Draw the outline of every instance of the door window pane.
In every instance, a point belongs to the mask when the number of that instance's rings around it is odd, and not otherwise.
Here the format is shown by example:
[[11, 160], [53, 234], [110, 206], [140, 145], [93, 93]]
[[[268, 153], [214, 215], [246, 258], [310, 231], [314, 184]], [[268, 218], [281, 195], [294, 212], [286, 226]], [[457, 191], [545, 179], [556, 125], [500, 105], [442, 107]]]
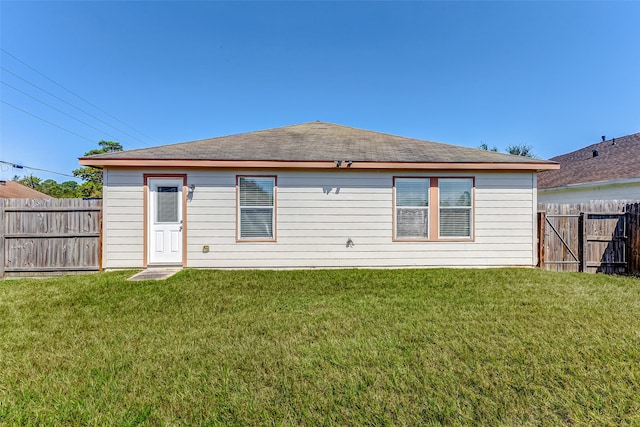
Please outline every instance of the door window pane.
[[178, 198], [179, 196], [178, 187], [172, 186], [158, 186], [156, 190], [156, 197], [157, 203], [156, 210], [157, 214], [156, 223], [174, 223], [178, 222]]

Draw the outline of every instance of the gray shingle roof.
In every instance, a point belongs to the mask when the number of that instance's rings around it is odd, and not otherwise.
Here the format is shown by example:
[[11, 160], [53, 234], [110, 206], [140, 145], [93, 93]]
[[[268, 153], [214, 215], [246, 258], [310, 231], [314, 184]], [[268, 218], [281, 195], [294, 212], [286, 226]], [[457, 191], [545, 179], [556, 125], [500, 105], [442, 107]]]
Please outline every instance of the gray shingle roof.
[[393, 135], [317, 121], [284, 127], [156, 147], [118, 152], [86, 157], [87, 159], [194, 160], [251, 161], [320, 161], [351, 160], [355, 162], [452, 163], [529, 163], [534, 164], [549, 163], [539, 159], [533, 159], [517, 156]]
[[[560, 164], [560, 169], [541, 172], [538, 175], [538, 188], [542, 189], [560, 187], [570, 185], [633, 178], [640, 178], [640, 132], [630, 135], [612, 139], [590, 145], [578, 150], [549, 159]], [[598, 155], [594, 157], [594, 150], [598, 151]]]

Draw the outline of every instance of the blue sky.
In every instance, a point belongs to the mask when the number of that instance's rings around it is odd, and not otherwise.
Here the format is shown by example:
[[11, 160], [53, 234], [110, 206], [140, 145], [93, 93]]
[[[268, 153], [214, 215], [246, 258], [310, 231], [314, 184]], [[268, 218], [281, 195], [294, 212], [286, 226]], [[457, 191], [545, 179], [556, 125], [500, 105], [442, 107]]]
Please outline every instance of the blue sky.
[[[510, 144], [530, 144], [539, 157], [548, 158], [600, 141], [600, 136], [617, 137], [640, 131], [640, 2], [171, 2], [167, 1], [63, 2], [1, 1], [0, 160], [68, 174], [79, 165], [76, 159], [102, 139], [122, 142], [125, 148], [137, 148], [258, 130], [317, 120], [412, 137], [474, 147], [484, 142], [501, 150]], [[0, 179], [27, 174], [64, 181], [69, 177], [0, 165]]]

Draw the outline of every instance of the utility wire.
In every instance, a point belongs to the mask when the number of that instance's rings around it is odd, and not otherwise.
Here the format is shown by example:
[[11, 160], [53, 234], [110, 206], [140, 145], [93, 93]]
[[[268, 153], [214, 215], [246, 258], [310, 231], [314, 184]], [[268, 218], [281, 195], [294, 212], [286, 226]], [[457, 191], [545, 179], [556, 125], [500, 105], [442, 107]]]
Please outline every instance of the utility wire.
[[0, 69], [10, 74], [34, 87], [42, 91], [66, 104], [75, 109], [85, 114], [112, 128], [117, 130], [130, 137], [135, 139], [144, 144], [148, 146], [144, 141], [137, 137], [127, 132], [104, 121], [92, 114], [70, 103], [56, 95], [27, 80], [15, 73], [1, 66], [0, 65]]
[[116, 136], [112, 135], [107, 132], [81, 120], [53, 106], [25, 92], [3, 81], [0, 81], [3, 84], [16, 91], [21, 93], [26, 96], [54, 110], [93, 129], [105, 134], [106, 135], [118, 139]]
[[91, 139], [76, 133], [70, 130], [56, 124], [52, 122], [23, 109], [7, 102], [3, 100], [0, 100], [2, 103], [31, 116], [43, 121], [49, 124], [65, 131], [69, 133], [91, 142], [96, 142]]
[[34, 170], [46, 172], [58, 175], [67, 176], [67, 177], [76, 178], [75, 176], [67, 174], [49, 170], [45, 169], [28, 166], [16, 164], [16, 163], [4, 161], [0, 160], [0, 163], [12, 166], [12, 167], [20, 169], [25, 168], [30, 170]]
[[[4, 52], [4, 53], [40, 75], [61, 88], [80, 99], [89, 105], [100, 111], [123, 125], [127, 126], [127, 127], [141, 135], [157, 143], [154, 139], [145, 134], [115, 117], [79, 95], [68, 89], [59, 83], [45, 75], [39, 71], [2, 48], [0, 48], [0, 51]], [[140, 142], [144, 142], [138, 139]]]

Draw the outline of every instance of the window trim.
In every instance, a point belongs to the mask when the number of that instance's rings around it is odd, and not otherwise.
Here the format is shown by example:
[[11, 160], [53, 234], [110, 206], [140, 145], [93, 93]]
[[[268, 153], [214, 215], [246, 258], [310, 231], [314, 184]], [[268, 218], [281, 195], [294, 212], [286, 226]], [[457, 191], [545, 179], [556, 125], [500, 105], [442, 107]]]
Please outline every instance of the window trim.
[[[236, 242], [239, 243], [272, 242], [277, 242], [277, 196], [278, 190], [277, 175], [236, 175]], [[239, 183], [241, 178], [273, 178], [273, 220], [272, 228], [273, 232], [273, 237], [269, 238], [241, 238], [241, 217], [240, 194], [240, 187]]]
[[[423, 242], [475, 242], [476, 193], [475, 176], [460, 176], [456, 175], [452, 176], [442, 175], [430, 176], [418, 175], [420, 176], [403, 175], [399, 176], [393, 176], [392, 197], [392, 242], [410, 243]], [[428, 238], [396, 238], [397, 211], [396, 200], [396, 179], [402, 179], [404, 178], [414, 178], [429, 179], [430, 184], [429, 195]], [[440, 208], [439, 179], [471, 179], [471, 220], [470, 224], [471, 230], [470, 237], [440, 237]]]

